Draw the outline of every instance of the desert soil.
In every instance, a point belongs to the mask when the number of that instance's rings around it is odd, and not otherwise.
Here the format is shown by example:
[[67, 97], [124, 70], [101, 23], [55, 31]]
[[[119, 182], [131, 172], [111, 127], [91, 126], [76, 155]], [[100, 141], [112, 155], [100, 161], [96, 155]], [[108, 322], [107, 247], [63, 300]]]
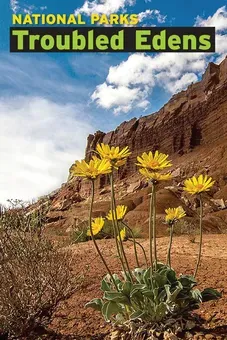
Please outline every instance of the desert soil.
[[[79, 272], [85, 276], [82, 285], [68, 300], [61, 303], [53, 318], [50, 327], [59, 334], [71, 339], [107, 339], [111, 329], [110, 325], [105, 322], [99, 313], [84, 307], [87, 302], [96, 297], [101, 297], [100, 282], [106, 272], [94, 249], [92, 242], [69, 246], [73, 254], [73, 264], [76, 272]], [[202, 333], [198, 329], [191, 339], [227, 339], [227, 235], [222, 235], [204, 235], [202, 263], [198, 275], [198, 288], [212, 287], [223, 293], [223, 297], [219, 301], [204, 303], [197, 313], [206, 320], [204, 328], [208, 330]], [[179, 273], [188, 274], [192, 274], [194, 270], [196, 262], [196, 256], [198, 249], [198, 238], [194, 244], [185, 236], [175, 237], [173, 244], [172, 266]], [[113, 240], [100, 240], [99, 245], [112, 271], [118, 274], [119, 270], [119, 264], [117, 259]], [[158, 238], [158, 252], [159, 260], [165, 261], [168, 238]], [[135, 266], [132, 243], [127, 240], [125, 247], [130, 260], [130, 264]], [[148, 240], [140, 240], [141, 244], [148, 250]], [[143, 258], [141, 253], [140, 256], [141, 262], [143, 265]]]

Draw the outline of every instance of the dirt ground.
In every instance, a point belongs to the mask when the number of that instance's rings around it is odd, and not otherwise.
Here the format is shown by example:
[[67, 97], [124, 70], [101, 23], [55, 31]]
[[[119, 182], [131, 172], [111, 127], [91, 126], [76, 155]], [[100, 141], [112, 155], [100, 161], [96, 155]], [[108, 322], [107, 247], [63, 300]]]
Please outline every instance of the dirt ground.
[[[65, 302], [61, 303], [53, 318], [50, 328], [57, 332], [67, 336], [73, 336], [69, 339], [107, 339], [110, 331], [110, 325], [105, 322], [99, 313], [84, 307], [87, 302], [96, 297], [101, 297], [102, 293], [100, 290], [100, 281], [106, 272], [96, 253], [92, 242], [82, 243], [69, 247], [73, 251], [75, 271], [85, 274], [82, 287], [78, 290]], [[198, 312], [206, 321], [204, 327], [208, 330], [202, 334], [198, 332], [194, 335], [193, 339], [227, 339], [227, 235], [205, 235], [203, 245], [203, 254], [202, 263], [198, 275], [198, 288], [212, 287], [223, 293], [223, 297], [219, 301], [204, 303]], [[196, 256], [198, 249], [198, 239], [194, 244], [185, 236], [175, 237], [173, 244], [172, 266], [179, 273], [192, 274], [194, 270], [196, 262]], [[117, 259], [113, 240], [100, 240], [99, 245], [112, 271], [117, 273], [119, 269], [118, 259]], [[159, 260], [165, 261], [168, 238], [160, 238], [158, 241], [158, 252]], [[126, 252], [129, 257], [131, 265], [135, 265], [133, 253], [133, 247], [131, 242], [127, 241], [125, 244]], [[140, 240], [141, 244], [148, 250], [148, 240]], [[140, 258], [143, 265], [142, 252]]]

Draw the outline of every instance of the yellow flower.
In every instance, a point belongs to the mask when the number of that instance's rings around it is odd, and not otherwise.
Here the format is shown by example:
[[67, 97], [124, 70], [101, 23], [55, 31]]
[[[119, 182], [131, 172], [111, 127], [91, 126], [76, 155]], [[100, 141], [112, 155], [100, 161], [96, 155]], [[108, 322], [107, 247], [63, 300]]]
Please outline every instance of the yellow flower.
[[123, 241], [125, 241], [127, 237], [126, 232], [126, 228], [122, 229], [120, 232], [120, 236], [119, 234], [117, 238], [118, 240], [119, 242], [120, 240]]
[[139, 169], [139, 171], [148, 181], [151, 180], [153, 182], [166, 181], [172, 179], [172, 175], [169, 173], [163, 174], [156, 172], [151, 172], [147, 169], [145, 168], [141, 168], [143, 169]]
[[[102, 229], [104, 225], [104, 219], [101, 217], [97, 217], [99, 218], [95, 218], [92, 223], [92, 228], [93, 234], [94, 236], [98, 234]], [[91, 233], [90, 228], [87, 232], [87, 236], [91, 236]]]
[[113, 167], [117, 168], [125, 164], [127, 158], [131, 153], [129, 150], [128, 146], [124, 148], [120, 151], [120, 148], [118, 147], [111, 147], [102, 143], [100, 144], [98, 144], [96, 150], [98, 152], [102, 159], [106, 159], [110, 161]]
[[194, 175], [192, 178], [188, 179], [184, 182], [185, 188], [184, 186], [184, 190], [188, 192], [193, 195], [194, 194], [203, 193], [201, 192], [209, 191], [215, 182], [216, 181], [213, 181], [212, 177], [207, 178], [209, 177], [207, 175], [203, 176], [204, 175], [200, 175], [197, 179]]
[[[127, 211], [127, 207], [123, 205], [118, 205], [116, 208], [116, 213], [114, 215], [116, 221], [116, 219], [118, 220], [122, 220], [124, 217]], [[110, 221], [114, 220], [113, 219], [113, 217], [112, 210], [110, 210], [106, 218]]]
[[186, 216], [186, 214], [184, 210], [180, 205], [178, 208], [169, 208], [165, 210], [166, 216], [165, 215], [165, 220], [168, 224], [172, 224], [174, 223], [185, 216]]
[[93, 179], [97, 178], [97, 176], [110, 173], [112, 169], [111, 170], [111, 165], [109, 161], [105, 159], [100, 160], [96, 157], [93, 157], [93, 159], [89, 161], [91, 162], [87, 162], [84, 160], [80, 161], [76, 161], [74, 165], [71, 167], [70, 171], [70, 175], [73, 177], [77, 176], [80, 177], [84, 177], [88, 179]]
[[159, 151], [155, 151], [154, 155], [152, 152], [146, 153], [144, 152], [141, 157], [137, 157], [137, 161], [140, 163], [137, 163], [138, 166], [149, 169], [155, 171], [162, 170], [168, 167], [170, 167], [173, 165], [167, 159], [169, 156], [165, 154], [159, 153]]

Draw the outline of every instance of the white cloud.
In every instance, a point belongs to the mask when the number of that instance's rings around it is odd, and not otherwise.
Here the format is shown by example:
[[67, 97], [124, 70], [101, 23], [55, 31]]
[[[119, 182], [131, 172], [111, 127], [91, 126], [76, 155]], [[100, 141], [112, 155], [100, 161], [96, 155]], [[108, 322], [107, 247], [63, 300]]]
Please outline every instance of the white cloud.
[[138, 18], [139, 16], [139, 22], [143, 22], [145, 20], [152, 19], [152, 20], [156, 19], [158, 23], [163, 23], [167, 20], [166, 19], [167, 16], [162, 15], [159, 10], [152, 9], [147, 9], [146, 11], [139, 13]]
[[225, 57], [227, 53], [227, 7], [223, 6], [216, 11], [213, 16], [209, 16], [207, 19], [199, 16], [196, 19], [196, 21], [195, 26], [206, 27], [215, 27], [216, 29], [216, 51], [218, 55], [216, 61], [218, 63], [220, 63]]
[[171, 93], [173, 94], [179, 91], [188, 87], [189, 85], [198, 81], [198, 78], [196, 74], [194, 73], [185, 73], [180, 79], [172, 81], [166, 82], [166, 85], [163, 81], [163, 86]]
[[154, 59], [144, 54], [132, 54], [127, 60], [122, 62], [118, 66], [110, 67], [108, 76], [107, 77], [107, 82], [115, 85], [122, 86], [136, 85], [141, 83], [145, 85], [146, 84], [151, 86], [154, 85], [154, 81], [152, 78], [152, 71], [150, 68], [153, 66], [148, 61]]
[[212, 27], [216, 27], [216, 32], [221, 32], [219, 31], [227, 30], [227, 10], [226, 6], [223, 6], [216, 11], [213, 16], [210, 16], [206, 19], [203, 18], [199, 16], [197, 16], [195, 24], [195, 26], [208, 27], [206, 26]]
[[[186, 89], [189, 84], [196, 82], [203, 73], [210, 61], [221, 62], [227, 52], [227, 34], [224, 33], [227, 29], [227, 11], [226, 7], [220, 7], [213, 16], [206, 19], [197, 17], [196, 21], [196, 25], [203, 26], [211, 26], [216, 25], [219, 34], [216, 35], [216, 53], [212, 54], [208, 53], [162, 53], [153, 55], [139, 54], [131, 54], [126, 61], [121, 62], [119, 65], [110, 67], [105, 83], [98, 86], [92, 96], [92, 100], [96, 101], [101, 107], [111, 109], [118, 113], [126, 113], [130, 111], [135, 107], [147, 107], [148, 98], [151, 94], [155, 86], [159, 87], [168, 93], [172, 94], [182, 90]], [[152, 14], [152, 11], [149, 10], [140, 15], [142, 19]], [[114, 90], [114, 96], [111, 96], [111, 100], [108, 99], [108, 93], [105, 89]], [[124, 103], [122, 103], [122, 93], [127, 93], [127, 96], [124, 96]], [[124, 88], [123, 92], [119, 89]], [[108, 101], [108, 107], [105, 105]]]
[[62, 182], [66, 180], [69, 167], [75, 159], [83, 158], [86, 141], [87, 136], [93, 129], [80, 114], [76, 106], [68, 104], [57, 104], [49, 100], [37, 97], [27, 97], [4, 97], [0, 98], [0, 157], [1, 161], [0, 174], [0, 202], [4, 202], [8, 199], [17, 198], [26, 200], [36, 198], [41, 195], [46, 194], [57, 188]]
[[126, 6], [132, 6], [135, 4], [136, 0], [98, 0], [90, 1], [86, 0], [82, 7], [76, 9], [75, 11], [75, 15], [81, 13], [85, 14], [89, 16], [93, 13], [104, 14], [110, 15], [110, 14], [118, 12], [120, 10], [124, 10]]
[[219, 63], [224, 59], [227, 54], [227, 34], [223, 35], [219, 34], [220, 35], [216, 35], [216, 49], [219, 55], [217, 59], [216, 60], [217, 63]]
[[216, 36], [216, 50], [219, 54], [226, 53], [227, 53], [227, 33], [226, 35], [222, 35], [220, 34]]
[[117, 102], [120, 109], [115, 107], [114, 112], [115, 116], [116, 115], [120, 113], [120, 111], [127, 113], [131, 109], [133, 104], [137, 99], [138, 98], [143, 98], [144, 96], [143, 92], [136, 88], [132, 89], [128, 88], [130, 87], [120, 86], [116, 87], [111, 85], [107, 85], [105, 82], [97, 87], [91, 98], [94, 101], [96, 101], [97, 105], [102, 107], [106, 109], [110, 109], [114, 107], [116, 102]]
[[10, 0], [10, 4], [11, 10], [14, 12], [12, 13], [17, 13], [17, 12], [19, 9], [19, 2], [16, 0]]
[[137, 107], [145, 109], [147, 109], [148, 105], [149, 107], [150, 102], [148, 100], [144, 100], [140, 102], [137, 104]]
[[37, 11], [43, 11], [47, 9], [47, 6], [42, 6], [38, 7], [34, 5], [30, 5], [26, 3], [22, 2], [18, 0], [10, 0], [10, 7], [14, 14], [18, 13], [19, 12], [24, 12], [26, 14], [32, 14], [32, 12]]
[[[88, 16], [94, 13], [110, 15], [110, 14], [119, 12], [121, 9], [121, 11], [125, 11], [127, 6], [133, 6], [136, 4], [136, 0], [96, 0], [92, 1], [86, 0], [83, 5], [82, 7], [76, 9], [75, 11], [75, 15], [82, 13]], [[138, 14], [139, 20], [141, 23], [145, 20], [146, 20], [150, 19], [155, 20], [159, 23], [164, 23], [166, 19], [166, 16], [162, 15], [160, 11], [155, 9], [149, 10], [151, 9], [147, 9], [147, 10]], [[103, 25], [106, 26], [113, 26], [111, 25]], [[127, 26], [131, 26], [129, 25], [124, 25]]]
[[174, 93], [179, 90], [185, 89], [190, 84], [198, 80], [197, 76], [194, 72], [201, 74], [204, 70], [206, 66], [206, 61], [203, 54], [187, 53], [164, 53], [153, 56], [149, 56], [145, 54], [133, 54], [125, 61], [116, 66], [110, 67], [106, 82], [97, 87], [91, 98], [94, 101], [100, 106], [106, 109], [113, 109], [115, 113], [126, 113], [132, 110], [135, 106], [146, 109], [149, 104], [148, 97], [151, 93], [154, 87], [158, 86], [165, 89], [168, 93]]

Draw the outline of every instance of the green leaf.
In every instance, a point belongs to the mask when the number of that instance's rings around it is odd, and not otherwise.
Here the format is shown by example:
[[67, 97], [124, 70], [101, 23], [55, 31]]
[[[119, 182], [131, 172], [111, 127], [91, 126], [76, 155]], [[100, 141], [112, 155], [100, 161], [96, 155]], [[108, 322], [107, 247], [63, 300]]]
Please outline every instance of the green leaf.
[[110, 321], [112, 315], [116, 315], [117, 314], [122, 310], [120, 306], [116, 303], [112, 301], [107, 301], [109, 302], [105, 302], [102, 308], [102, 313], [106, 322]]
[[143, 278], [145, 270], [141, 268], [137, 268], [132, 272], [137, 281], [141, 284], [145, 283], [144, 282]]
[[140, 310], [137, 311], [133, 312], [130, 316], [130, 320], [135, 320], [140, 318], [141, 320], [144, 314], [144, 312]]
[[109, 291], [108, 293], [107, 290], [104, 294], [104, 298], [109, 301], [113, 301], [119, 303], [125, 304], [129, 304], [130, 302], [128, 298], [121, 292]]
[[117, 286], [119, 291], [121, 291], [123, 286], [123, 283], [121, 281], [120, 284], [119, 282]]
[[[110, 285], [111, 288], [115, 287], [114, 286], [114, 284], [110, 275], [108, 274], [104, 277], [103, 281], [104, 279], [106, 283]], [[114, 280], [117, 285], [122, 282], [121, 281], [119, 278], [117, 274], [114, 274], [112, 275]]]
[[156, 321], [160, 321], [166, 316], [168, 312], [167, 305], [167, 304], [163, 302], [159, 304], [155, 309], [155, 317]]
[[133, 284], [131, 282], [127, 281], [122, 285], [122, 293], [128, 297], [130, 297], [130, 294], [133, 287]]
[[106, 291], [110, 291], [111, 290], [111, 286], [110, 283], [108, 283], [104, 278], [101, 283], [101, 290], [105, 292]]
[[158, 301], [163, 302], [165, 301], [167, 296], [166, 291], [167, 290], [163, 290], [159, 293], [158, 297]]
[[166, 274], [168, 280], [171, 284], [176, 282], [177, 280], [176, 274], [174, 270], [170, 269], [169, 269]]
[[184, 288], [190, 289], [196, 286], [197, 285], [197, 281], [196, 280], [193, 276], [189, 275], [182, 275], [179, 279], [178, 281], [180, 281]]
[[103, 301], [100, 299], [96, 299], [98, 298], [94, 299], [89, 302], [84, 306], [87, 308], [92, 308], [96, 310], [101, 312], [103, 305]]
[[197, 302], [201, 303], [202, 301], [202, 295], [199, 289], [196, 289], [192, 290], [192, 296]]
[[157, 271], [159, 272], [160, 271], [169, 269], [169, 267], [165, 264], [159, 262], [158, 264], [157, 262]]
[[156, 283], [158, 288], [163, 288], [165, 284], [166, 284], [168, 280], [167, 281], [166, 270], [164, 273], [164, 271], [161, 273], [156, 273], [155, 276], [155, 283]]
[[145, 289], [141, 291], [144, 296], [149, 298], [153, 300], [154, 298], [154, 294], [152, 290], [145, 288], [147, 289]]
[[150, 286], [151, 282], [150, 284], [151, 280], [150, 281], [151, 273], [151, 268], [149, 268], [144, 272], [143, 277], [143, 279], [144, 283], [148, 286]]
[[121, 283], [121, 281], [118, 275], [117, 274], [113, 274], [113, 277], [117, 285], [120, 283]]
[[182, 284], [179, 281], [178, 283], [178, 287], [177, 285], [176, 289], [171, 292], [170, 290], [171, 286], [169, 285], [165, 285], [165, 288], [167, 296], [166, 303], [168, 303], [175, 302], [178, 295], [181, 291], [183, 288]]
[[146, 285], [142, 284], [134, 284], [131, 291], [130, 296], [131, 297], [136, 293], [140, 292], [140, 294], [142, 290], [147, 288]]
[[153, 297], [154, 295], [153, 300], [157, 302], [158, 300], [157, 301], [159, 293], [159, 288], [155, 288], [154, 290], [153, 288]]
[[216, 300], [222, 297], [222, 294], [216, 290], [215, 290], [211, 288], [207, 288], [203, 290], [201, 294], [202, 296], [202, 301], [204, 302], [212, 300]]

